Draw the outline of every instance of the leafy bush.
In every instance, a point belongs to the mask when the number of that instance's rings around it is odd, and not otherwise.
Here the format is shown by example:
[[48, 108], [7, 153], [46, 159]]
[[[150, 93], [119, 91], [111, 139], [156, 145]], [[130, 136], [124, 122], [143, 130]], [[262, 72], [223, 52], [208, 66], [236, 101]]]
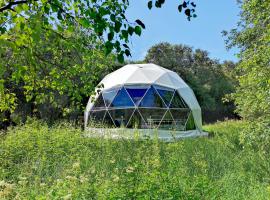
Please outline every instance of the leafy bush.
[[259, 158], [256, 153], [242, 148], [237, 137], [242, 128], [243, 122], [225, 122], [204, 127], [214, 135], [210, 138], [204, 138], [188, 139], [168, 144], [158, 140], [115, 140], [91, 138], [83, 138], [81, 130], [77, 129], [72, 125], [63, 123], [49, 128], [44, 122], [32, 121], [23, 126], [18, 126], [10, 129], [0, 137], [0, 199], [12, 199], [16, 198], [31, 199], [91, 199], [264, 199], [270, 194], [269, 181], [269, 172], [262, 169], [270, 162]]
[[249, 122], [242, 134], [242, 141], [246, 146], [254, 148], [254, 151], [259, 151], [259, 154], [269, 154], [270, 134], [270, 77], [270, 47], [269, 43], [270, 39], [270, 22], [269, 18], [270, 6], [270, 1], [251, 0], [253, 1], [244, 0], [240, 2], [241, 11], [239, 23], [237, 23], [237, 27], [231, 31], [227, 38], [227, 43], [228, 47], [238, 47], [240, 50], [239, 56], [240, 60], [237, 70], [239, 74], [238, 78], [239, 82], [239, 85], [233, 95], [234, 100], [237, 106], [237, 111], [245, 120], [249, 120]]

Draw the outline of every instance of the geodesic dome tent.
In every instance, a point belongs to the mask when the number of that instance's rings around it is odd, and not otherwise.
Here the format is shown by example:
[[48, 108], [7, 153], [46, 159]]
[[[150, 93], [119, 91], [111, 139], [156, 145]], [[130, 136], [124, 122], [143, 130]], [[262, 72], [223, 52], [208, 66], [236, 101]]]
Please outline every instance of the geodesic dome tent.
[[100, 83], [95, 96], [90, 97], [85, 113], [85, 127], [88, 127], [89, 122], [93, 121], [97, 124], [105, 124], [110, 127], [120, 127], [146, 129], [160, 129], [181, 131], [194, 130], [202, 131], [201, 109], [191, 88], [174, 72], [154, 64], [129, 64], [107, 75]]

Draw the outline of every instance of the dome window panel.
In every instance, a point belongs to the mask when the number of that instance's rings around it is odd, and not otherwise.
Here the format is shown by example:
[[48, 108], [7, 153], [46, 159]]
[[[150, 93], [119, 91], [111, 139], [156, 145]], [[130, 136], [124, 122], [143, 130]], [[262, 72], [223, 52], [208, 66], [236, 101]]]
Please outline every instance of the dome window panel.
[[143, 107], [158, 108], [166, 108], [166, 105], [156, 91], [153, 87], [152, 85], [147, 91], [145, 95], [142, 99], [139, 105], [139, 107]]
[[112, 118], [111, 117], [108, 111], [106, 111], [103, 121], [103, 124], [108, 127], [115, 127], [115, 125]]
[[111, 116], [116, 127], [126, 127], [132, 115], [133, 115], [134, 109], [111, 109], [113, 110], [109, 110], [110, 116]]
[[156, 90], [161, 97], [165, 103], [168, 108], [170, 105], [170, 103], [174, 95], [174, 90], [172, 89], [158, 86], [154, 86]]
[[117, 94], [119, 90], [119, 88], [115, 88], [107, 91], [103, 91], [102, 94], [106, 107], [109, 107], [112, 102]]
[[185, 125], [186, 129], [184, 130], [192, 130], [196, 129], [196, 127], [193, 116], [192, 112], [190, 112], [187, 120]]
[[93, 110], [102, 110], [106, 109], [106, 108], [102, 95], [100, 94], [96, 100], [94, 102]]
[[149, 108], [139, 108], [139, 112], [140, 112], [143, 118], [146, 123], [147, 128], [158, 128], [159, 125], [162, 120], [163, 117], [166, 112], [167, 109]]
[[103, 119], [106, 111], [92, 111], [90, 114], [90, 123], [99, 123], [100, 126], [103, 122]]
[[170, 109], [170, 111], [174, 119], [175, 123], [175, 129], [178, 130], [185, 130], [186, 128], [186, 123], [188, 118], [190, 114], [191, 113], [189, 109]]
[[146, 92], [148, 89], [148, 87], [132, 86], [125, 86], [125, 88], [135, 104], [136, 105], [138, 106], [141, 100], [144, 96]]
[[170, 104], [170, 108], [187, 108], [187, 106], [184, 101], [179, 95], [177, 91], [176, 90]]
[[110, 107], [117, 107], [115, 108], [124, 107], [135, 107], [135, 106], [132, 100], [124, 87], [122, 87], [118, 92], [117, 94], [110, 105]]
[[163, 118], [159, 125], [159, 129], [171, 130], [175, 128], [175, 122], [169, 110], [167, 110], [163, 117]]
[[173, 118], [175, 119], [173, 120], [178, 120], [182, 119], [185, 120], [187, 119], [190, 112], [190, 109], [187, 108], [183, 109], [172, 108], [170, 109], [170, 113], [171, 113]]
[[139, 111], [136, 109], [131, 117], [127, 126], [127, 128], [147, 128], [147, 125], [145, 121]]

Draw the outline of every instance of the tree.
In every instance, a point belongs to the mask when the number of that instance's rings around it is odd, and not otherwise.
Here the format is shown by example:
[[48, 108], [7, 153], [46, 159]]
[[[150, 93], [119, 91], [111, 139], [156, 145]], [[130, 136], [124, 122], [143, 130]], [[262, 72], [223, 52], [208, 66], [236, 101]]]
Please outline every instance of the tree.
[[194, 50], [190, 47], [185, 45], [172, 45], [168, 43], [160, 43], [150, 48], [145, 58], [145, 62], [151, 62], [163, 66], [176, 72], [191, 86], [202, 108], [205, 121], [210, 122], [227, 117], [235, 117], [233, 113], [234, 105], [230, 103], [223, 103], [222, 100], [226, 94], [229, 94], [234, 91], [235, 81], [234, 82], [235, 77], [230, 74], [231, 70], [230, 68], [234, 68], [235, 64], [231, 62], [221, 64], [216, 60], [210, 59], [206, 51], [199, 49]]
[[[36, 15], [42, 16], [42, 21], [40, 21], [39, 28], [46, 30], [53, 30], [61, 35], [64, 29], [72, 32], [75, 26], [80, 26], [97, 37], [104, 39], [104, 46], [108, 55], [114, 49], [117, 53], [119, 61], [123, 62], [125, 53], [126, 57], [131, 55], [130, 50], [127, 44], [130, 38], [134, 33], [140, 36], [145, 26], [139, 19], [132, 23], [128, 21], [125, 14], [126, 10], [129, 5], [129, 0], [61, 0], [17, 0], [13, 1], [7, 0], [2, 0], [0, 4], [0, 33], [4, 34], [9, 28], [14, 26], [23, 31], [27, 31], [29, 21]], [[183, 9], [185, 14], [189, 20], [193, 17], [196, 17], [195, 10], [196, 5], [192, 2], [188, 1], [183, 1], [178, 7], [179, 13]], [[161, 8], [165, 1], [165, 0], [150, 0], [147, 5], [150, 10], [153, 6], [153, 2], [156, 8]], [[31, 35], [26, 35], [22, 34], [21, 38], [30, 37], [35, 40]], [[2, 37], [3, 40], [6, 37]]]
[[104, 52], [95, 47], [102, 41], [96, 41], [96, 38], [91, 36], [84, 30], [77, 27], [74, 32], [65, 31], [60, 35], [51, 30], [35, 29], [42, 19], [36, 16], [34, 20], [28, 25], [33, 35], [37, 34], [41, 37], [36, 38], [35, 42], [27, 40], [23, 41], [23, 45], [17, 45], [18, 40], [22, 31], [15, 28], [15, 27], [8, 31], [9, 38], [5, 43], [1, 43], [0, 60], [1, 71], [0, 74], [0, 112], [3, 120], [9, 121], [19, 121], [14, 118], [24, 119], [29, 115], [38, 117], [50, 121], [69, 114], [81, 115], [83, 109], [89, 96], [106, 71], [111, 71], [114, 66], [114, 55], [106, 56]]
[[239, 85], [236, 90], [233, 97], [237, 105], [237, 110], [243, 118], [250, 121], [249, 126], [245, 131], [243, 137], [246, 142], [251, 143], [256, 146], [260, 144], [265, 153], [270, 151], [269, 147], [270, 143], [270, 62], [270, 20], [269, 16], [270, 10], [270, 1], [250, 0], [252, 1], [244, 0], [241, 5], [240, 21], [237, 28], [231, 30], [230, 34], [224, 33], [227, 37], [227, 44], [229, 48], [235, 46], [240, 49], [239, 58], [241, 59], [237, 68], [238, 72]]

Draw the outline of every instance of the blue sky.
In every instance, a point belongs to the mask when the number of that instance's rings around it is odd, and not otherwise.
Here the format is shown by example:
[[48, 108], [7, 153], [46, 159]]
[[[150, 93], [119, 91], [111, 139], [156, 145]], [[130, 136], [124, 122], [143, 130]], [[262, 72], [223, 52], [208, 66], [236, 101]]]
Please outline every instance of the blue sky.
[[189, 21], [186, 18], [183, 13], [180, 14], [177, 10], [178, 2], [182, 2], [179, 0], [167, 0], [164, 6], [160, 9], [154, 8], [150, 11], [147, 7], [148, 0], [130, 0], [130, 6], [126, 13], [130, 21], [138, 19], [142, 20], [146, 26], [146, 29], [142, 33], [141, 37], [133, 36], [130, 45], [132, 52], [132, 56], [131, 60], [139, 60], [143, 59], [147, 51], [151, 46], [160, 42], [168, 42], [174, 44], [185, 44], [193, 47], [194, 48], [200, 48], [209, 52], [211, 58], [219, 59], [220, 61], [229, 60], [237, 61], [236, 52], [237, 54], [237, 49], [226, 51], [224, 40], [221, 33], [222, 30], [229, 30], [235, 27], [237, 22], [239, 19], [239, 15], [240, 9], [235, 0], [205, 0], [207, 1], [199, 0], [193, 0], [197, 4], [196, 11], [198, 17]]

